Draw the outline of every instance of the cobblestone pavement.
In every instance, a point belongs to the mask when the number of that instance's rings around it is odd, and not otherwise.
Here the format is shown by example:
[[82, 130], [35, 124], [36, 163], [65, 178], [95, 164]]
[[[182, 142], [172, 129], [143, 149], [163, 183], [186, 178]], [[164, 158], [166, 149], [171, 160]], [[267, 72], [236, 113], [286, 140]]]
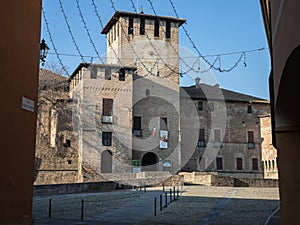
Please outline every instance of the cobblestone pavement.
[[[66, 225], [70, 224], [106, 224], [104, 225], [115, 224], [164, 225], [188, 224], [203, 225], [263, 225], [268, 218], [279, 205], [279, 192], [277, 188], [243, 188], [221, 187], [195, 186], [185, 186], [182, 195], [175, 201], [170, 204], [168, 195], [168, 206], [164, 208], [160, 212], [160, 205], [159, 200], [163, 190], [155, 188], [149, 190], [145, 193], [140, 191], [126, 191], [86, 194], [78, 194], [47, 196], [34, 196], [33, 209], [34, 224], [39, 225], [62, 224]], [[154, 217], [154, 198], [157, 197], [157, 215]], [[83, 220], [81, 220], [81, 210], [82, 198], [84, 201]], [[49, 200], [51, 197], [51, 219], [49, 219]], [[163, 207], [165, 204], [165, 199], [163, 194]]]

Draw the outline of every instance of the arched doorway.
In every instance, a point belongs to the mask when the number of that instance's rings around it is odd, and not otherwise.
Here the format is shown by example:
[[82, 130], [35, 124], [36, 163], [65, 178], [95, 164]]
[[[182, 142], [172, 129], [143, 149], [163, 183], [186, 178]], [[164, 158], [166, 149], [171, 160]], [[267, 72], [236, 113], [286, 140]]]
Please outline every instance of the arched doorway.
[[112, 173], [112, 152], [108, 150], [101, 152], [101, 173]]
[[145, 154], [142, 159], [142, 171], [157, 171], [158, 169], [158, 164], [159, 160], [157, 155], [155, 153], [149, 152]]

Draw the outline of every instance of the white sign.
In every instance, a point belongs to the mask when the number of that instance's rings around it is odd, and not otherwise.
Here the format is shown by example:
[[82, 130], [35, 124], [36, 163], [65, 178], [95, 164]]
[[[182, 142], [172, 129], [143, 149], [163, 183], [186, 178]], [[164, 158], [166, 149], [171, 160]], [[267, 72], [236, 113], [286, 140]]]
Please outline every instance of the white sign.
[[25, 97], [22, 97], [22, 108], [29, 111], [34, 112], [34, 101]]
[[161, 149], [165, 149], [168, 148], [168, 131], [164, 130], [160, 130], [160, 147]]

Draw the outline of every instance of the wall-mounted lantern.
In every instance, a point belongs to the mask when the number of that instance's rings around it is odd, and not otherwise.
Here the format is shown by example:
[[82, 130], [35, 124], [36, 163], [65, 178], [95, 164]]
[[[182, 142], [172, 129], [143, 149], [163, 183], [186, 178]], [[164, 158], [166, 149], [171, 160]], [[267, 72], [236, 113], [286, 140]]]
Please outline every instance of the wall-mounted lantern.
[[44, 38], [40, 44], [40, 60], [42, 61], [42, 65], [44, 65], [45, 61], [45, 59], [47, 56], [49, 48], [45, 42]]

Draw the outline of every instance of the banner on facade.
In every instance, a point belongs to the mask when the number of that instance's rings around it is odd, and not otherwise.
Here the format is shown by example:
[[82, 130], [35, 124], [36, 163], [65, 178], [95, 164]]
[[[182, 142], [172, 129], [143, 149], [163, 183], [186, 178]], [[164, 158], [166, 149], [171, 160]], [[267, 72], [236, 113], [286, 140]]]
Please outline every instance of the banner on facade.
[[168, 131], [164, 130], [160, 130], [160, 147], [161, 149], [165, 149], [168, 148]]

